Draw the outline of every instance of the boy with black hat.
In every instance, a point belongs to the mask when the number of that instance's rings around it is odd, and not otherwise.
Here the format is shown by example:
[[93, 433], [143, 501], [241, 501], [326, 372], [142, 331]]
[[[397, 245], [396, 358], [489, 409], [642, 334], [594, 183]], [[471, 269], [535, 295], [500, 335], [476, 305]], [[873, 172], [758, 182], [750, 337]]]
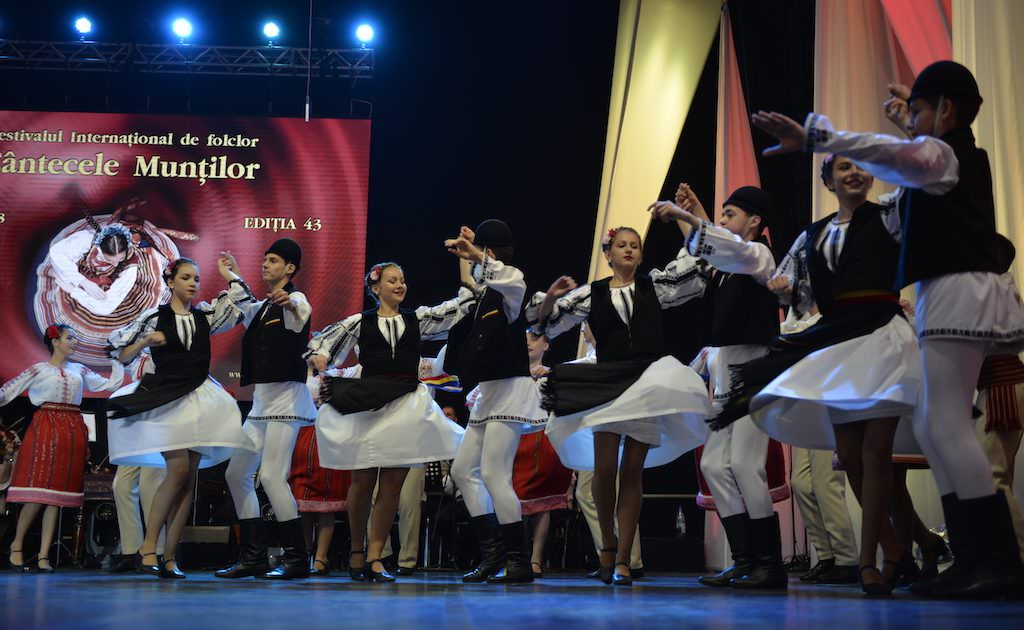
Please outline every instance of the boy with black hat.
[[[751, 120], [781, 142], [764, 153], [770, 156], [800, 150], [835, 153], [851, 158], [871, 174], [904, 187], [899, 203], [902, 234], [896, 289], [916, 283], [916, 312], [922, 359], [923, 399], [914, 420], [914, 431], [936, 479], [956, 560], [954, 566], [929, 582], [916, 584], [913, 592], [938, 597], [991, 597], [1020, 594], [1022, 567], [1005, 496], [996, 490], [986, 457], [973, 433], [972, 403], [980, 368], [986, 355], [1018, 352], [1024, 345], [1024, 309], [1012, 280], [999, 274], [992, 181], [987, 154], [977, 147], [970, 127], [983, 101], [975, 78], [966, 67], [951, 61], [939, 61], [925, 68], [916, 79], [904, 105], [897, 97], [886, 102], [886, 108], [908, 107], [907, 128], [912, 140], [878, 134], [835, 131], [826, 117], [811, 112], [804, 126], [781, 114], [760, 112]], [[956, 236], [951, 242], [950, 227]]]
[[[233, 456], [225, 474], [238, 515], [241, 535], [239, 560], [235, 565], [215, 573], [218, 578], [258, 576], [273, 579], [303, 578], [309, 575], [308, 555], [297, 505], [288, 483], [292, 454], [300, 426], [315, 421], [317, 410], [306, 384], [306, 364], [303, 357], [309, 339], [311, 307], [305, 296], [294, 287], [291, 280], [301, 265], [301, 249], [295, 241], [286, 238], [275, 241], [264, 254], [261, 274], [268, 290], [264, 300], [251, 299], [238, 305], [239, 319], [247, 328], [243, 341], [240, 386], [254, 384], [253, 406], [242, 428], [257, 447], [255, 451]], [[273, 508], [284, 553], [281, 566], [271, 570], [267, 564], [267, 546], [264, 523], [253, 483], [258, 469], [261, 484]], [[226, 251], [222, 256], [228, 263], [225, 280], [245, 286], [233, 257]]]
[[[664, 221], [675, 220], [687, 238], [686, 245], [691, 254], [705, 260], [706, 284], [704, 295], [711, 301], [703, 335], [708, 357], [707, 364], [717, 407], [728, 399], [731, 387], [729, 367], [766, 354], [766, 344], [778, 334], [779, 310], [776, 296], [764, 286], [777, 268], [775, 260], [762, 235], [772, 213], [771, 200], [762, 189], [746, 185], [735, 190], [723, 204], [722, 217], [713, 225], [690, 186], [682, 183], [676, 195], [677, 204], [665, 201], [651, 205], [652, 215]], [[734, 565], [713, 576], [702, 576], [699, 581], [706, 586], [786, 590], [788, 577], [782, 563], [779, 516], [774, 512], [766, 470], [769, 437], [757, 428], [748, 415], [726, 428], [712, 433], [705, 444], [699, 465], [715, 499], [716, 508], [730, 544]]]
[[[458, 375], [466, 388], [479, 382], [479, 395], [472, 408], [468, 427], [451, 469], [451, 475], [462, 492], [481, 550], [480, 565], [463, 577], [463, 582], [526, 583], [534, 581], [530, 562], [531, 549], [522, 518], [521, 505], [513, 487], [513, 465], [521, 433], [543, 429], [548, 414], [541, 408], [540, 392], [531, 375], [522, 314], [527, 289], [522, 272], [508, 263], [514, 251], [510, 228], [500, 220], [492, 219], [482, 222], [475, 232], [463, 226], [457, 238], [446, 240], [445, 247], [463, 260], [463, 281], [477, 290], [478, 300], [474, 316], [466, 319], [450, 332], [445, 371]], [[472, 277], [468, 277], [467, 266], [472, 263]]]

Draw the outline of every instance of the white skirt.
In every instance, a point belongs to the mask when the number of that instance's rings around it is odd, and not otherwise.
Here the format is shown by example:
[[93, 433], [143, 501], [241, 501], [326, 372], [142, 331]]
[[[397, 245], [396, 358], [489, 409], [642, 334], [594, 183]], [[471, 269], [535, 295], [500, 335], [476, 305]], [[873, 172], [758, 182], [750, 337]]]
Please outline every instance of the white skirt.
[[979, 272], [968, 272], [943, 276], [918, 283], [915, 309], [917, 320], [918, 335], [921, 339], [932, 338], [960, 339], [988, 343], [988, 354], [1016, 353], [1024, 350], [1024, 312], [1019, 291], [1010, 275]]
[[548, 419], [548, 413], [541, 407], [541, 397], [539, 385], [532, 377], [514, 377], [504, 379], [481, 382], [477, 387], [479, 394], [472, 405], [469, 422], [469, 426], [481, 426], [488, 422], [502, 422], [520, 425], [522, 432], [527, 433], [542, 430]]
[[317, 409], [315, 405], [309, 388], [305, 382], [279, 382], [277, 383], [259, 383], [255, 384], [253, 406], [247, 417], [247, 422], [268, 422], [273, 421], [313, 423], [317, 415]]
[[593, 432], [611, 432], [632, 437], [651, 446], [645, 461], [645, 469], [666, 464], [706, 442], [709, 432], [705, 419], [713, 413], [706, 386], [696, 373], [672, 357], [663, 357], [649, 366], [635, 383], [616, 399], [603, 405], [570, 415], [550, 417], [546, 433], [564, 466], [577, 470], [592, 470], [594, 466]]
[[750, 405], [751, 416], [759, 428], [777, 441], [803, 448], [831, 450], [835, 448], [833, 425], [883, 417], [902, 417], [893, 452], [905, 454], [921, 453], [910, 427], [910, 417], [917, 405], [921, 379], [918, 343], [912, 327], [904, 318], [897, 316], [870, 334], [845, 341], [811, 353], [776, 378], [752, 399]]
[[[179, 399], [138, 415], [108, 421], [108, 436], [110, 463], [117, 465], [133, 465], [149, 467], [165, 467], [165, 462], [160, 453], [174, 450], [187, 449], [201, 454], [200, 468], [211, 467], [229, 459], [236, 450], [254, 451], [254, 445], [242, 430], [241, 415], [235, 400], [212, 378], [208, 378], [201, 386]], [[138, 380], [112, 393], [112, 398], [133, 393], [138, 386]]]
[[420, 384], [416, 390], [389, 403], [379, 410], [342, 414], [329, 404], [320, 406], [316, 422], [316, 434], [320, 465], [325, 468], [344, 470], [356, 470], [384, 467], [408, 467], [427, 462], [453, 459], [464, 434], [464, 429], [446, 417], [434, 401], [427, 386]]

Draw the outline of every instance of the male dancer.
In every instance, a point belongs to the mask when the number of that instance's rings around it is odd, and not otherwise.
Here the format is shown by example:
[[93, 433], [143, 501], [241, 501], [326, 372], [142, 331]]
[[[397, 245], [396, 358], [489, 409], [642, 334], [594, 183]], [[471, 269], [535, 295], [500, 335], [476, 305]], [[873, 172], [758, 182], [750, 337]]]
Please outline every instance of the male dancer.
[[[301, 265], [301, 248], [292, 239], [279, 239], [265, 251], [262, 266], [262, 276], [267, 288], [265, 300], [252, 299], [238, 304], [239, 318], [247, 328], [243, 341], [240, 385], [255, 384], [253, 406], [242, 428], [257, 447], [255, 452], [240, 452], [231, 458], [225, 475], [241, 526], [240, 557], [236, 564], [214, 574], [222, 578], [260, 576], [271, 579], [306, 578], [309, 574], [309, 561], [300, 516], [288, 480], [292, 454], [300, 426], [315, 421], [316, 408], [306, 384], [306, 364], [302, 357], [309, 339], [311, 307], [305, 296], [294, 287], [291, 280]], [[284, 553], [281, 566], [268, 570], [266, 533], [255, 488], [256, 471], [273, 509]], [[239, 283], [246, 288], [233, 257], [225, 252], [229, 264], [223, 275], [229, 284]]]

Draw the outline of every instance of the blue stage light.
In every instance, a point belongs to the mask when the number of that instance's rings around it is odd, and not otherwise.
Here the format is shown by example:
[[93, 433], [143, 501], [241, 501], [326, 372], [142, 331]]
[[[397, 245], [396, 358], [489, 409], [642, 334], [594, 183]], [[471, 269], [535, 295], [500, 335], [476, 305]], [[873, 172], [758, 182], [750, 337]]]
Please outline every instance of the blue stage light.
[[276, 38], [280, 35], [280, 29], [278, 25], [273, 22], [267, 22], [263, 27], [263, 34], [268, 38], [272, 40]]
[[373, 40], [374, 36], [374, 28], [368, 24], [361, 24], [356, 29], [355, 34], [358, 40], [363, 44], [367, 44]]
[[75, 28], [80, 35], [84, 35], [89, 34], [92, 30], [92, 23], [88, 18], [83, 16], [76, 19], [74, 23]]
[[183, 40], [191, 36], [193, 31], [193, 27], [190, 21], [185, 18], [176, 18], [172, 24], [172, 32], [178, 37]]

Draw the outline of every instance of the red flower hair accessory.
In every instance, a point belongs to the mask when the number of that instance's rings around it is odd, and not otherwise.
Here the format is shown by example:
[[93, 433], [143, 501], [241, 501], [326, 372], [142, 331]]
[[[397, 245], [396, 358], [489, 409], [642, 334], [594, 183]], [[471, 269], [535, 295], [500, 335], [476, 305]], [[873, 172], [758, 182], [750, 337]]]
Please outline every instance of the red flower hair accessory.
[[61, 335], [61, 330], [58, 326], [50, 324], [46, 329], [44, 333], [46, 338], [52, 340], [58, 339]]
[[382, 271], [385, 266], [381, 264], [372, 266], [368, 276], [370, 282], [375, 283], [379, 281], [381, 276]]
[[610, 228], [607, 232], [602, 238], [601, 243], [603, 249], [607, 249], [616, 236], [617, 230], [616, 228]]

